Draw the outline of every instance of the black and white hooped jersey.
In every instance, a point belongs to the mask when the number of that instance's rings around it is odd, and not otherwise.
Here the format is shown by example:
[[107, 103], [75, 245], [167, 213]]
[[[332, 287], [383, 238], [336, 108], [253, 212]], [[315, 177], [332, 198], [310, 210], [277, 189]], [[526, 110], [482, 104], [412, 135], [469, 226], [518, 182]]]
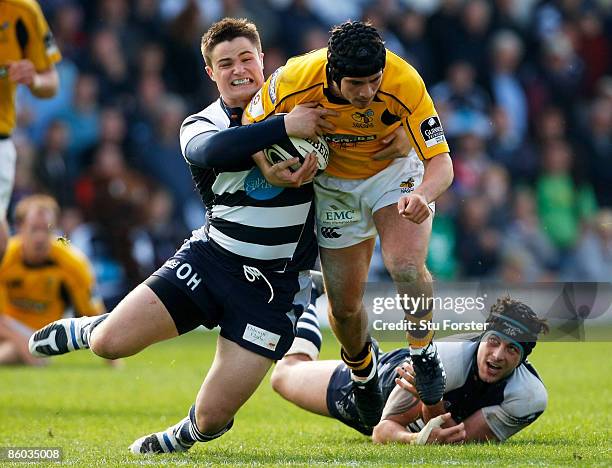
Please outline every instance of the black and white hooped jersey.
[[[275, 187], [268, 183], [254, 162], [252, 169], [241, 171], [224, 171], [189, 164], [195, 184], [207, 209], [207, 221], [204, 227], [194, 232], [194, 238], [207, 240], [224, 254], [237, 256], [242, 263], [268, 270], [281, 271], [299, 271], [313, 268], [317, 253], [317, 248], [314, 224], [313, 183], [297, 188], [287, 188]], [[198, 135], [213, 134], [232, 127], [240, 126], [242, 109], [228, 107], [219, 99], [201, 111], [186, 118], [180, 129], [180, 140], [183, 156], [190, 140]]]
[[[487, 423], [492, 431], [501, 442], [505, 440], [537, 419], [547, 407], [547, 392], [535, 369], [527, 362], [519, 365], [510, 376], [494, 384], [485, 383], [476, 377], [476, 354], [480, 337], [476, 336], [467, 341], [453, 341], [435, 342], [446, 373], [447, 381], [444, 400], [454, 420], [459, 423], [477, 411], [481, 409]], [[411, 406], [412, 395], [394, 384], [395, 368], [405, 362], [409, 356], [409, 350], [400, 349], [386, 354], [396, 354], [391, 358], [387, 358], [388, 368], [378, 370], [383, 383], [392, 387], [387, 389], [389, 395], [383, 413], [383, 418], [402, 413]], [[425, 425], [420, 419], [406, 428], [413, 432], [417, 432]]]

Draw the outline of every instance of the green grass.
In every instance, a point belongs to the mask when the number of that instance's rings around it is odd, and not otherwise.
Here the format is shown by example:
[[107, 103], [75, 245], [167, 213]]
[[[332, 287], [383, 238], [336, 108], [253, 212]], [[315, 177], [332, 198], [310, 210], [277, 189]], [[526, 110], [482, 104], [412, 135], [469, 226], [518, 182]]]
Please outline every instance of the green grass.
[[[417, 464], [428, 466], [449, 465], [557, 466], [566, 465], [612, 466], [612, 391], [612, 342], [573, 343], [540, 343], [531, 357], [549, 390], [549, 408], [535, 423], [506, 443], [459, 446], [374, 446], [367, 438], [331, 419], [309, 414], [291, 405], [272, 392], [267, 379], [237, 416], [234, 428], [222, 438], [207, 444], [200, 444], [186, 454], [175, 454], [152, 458], [140, 458], [127, 453], [127, 446], [139, 436], [165, 428], [183, 417], [193, 401], [213, 356], [216, 334], [195, 332], [178, 339], [153, 346], [137, 356], [127, 359], [122, 369], [112, 369], [86, 351], [55, 359], [51, 365], [43, 369], [0, 368], [0, 446], [31, 446], [64, 447], [64, 463], [75, 467], [139, 465], [179, 466], [206, 465], [280, 465], [395, 466]], [[326, 334], [322, 358], [337, 358], [338, 348], [335, 339]]]

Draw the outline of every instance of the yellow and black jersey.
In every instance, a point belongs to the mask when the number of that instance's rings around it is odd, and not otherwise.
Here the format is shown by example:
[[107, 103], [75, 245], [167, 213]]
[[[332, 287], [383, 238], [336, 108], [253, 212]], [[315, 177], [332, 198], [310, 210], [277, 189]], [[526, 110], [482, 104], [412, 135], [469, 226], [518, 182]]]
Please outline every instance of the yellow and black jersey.
[[22, 242], [18, 235], [10, 239], [6, 252], [0, 267], [0, 311], [33, 329], [39, 329], [51, 322], [60, 319], [68, 307], [73, 307], [76, 316], [97, 315], [104, 312], [104, 307], [101, 301], [91, 296], [95, 284], [93, 272], [89, 263], [82, 253], [59, 240], [52, 243], [48, 261], [43, 265], [29, 266], [23, 262]]
[[439, 118], [422, 79], [416, 70], [397, 55], [387, 50], [386, 63], [380, 88], [371, 105], [364, 109], [358, 109], [343, 99], [333, 96], [329, 88], [326, 70], [327, 49], [321, 49], [291, 59], [269, 77], [260, 91], [253, 97], [245, 112], [246, 119], [253, 123], [263, 120], [272, 114], [289, 112], [298, 104], [308, 102], [318, 102], [324, 107], [338, 111], [341, 116], [327, 119], [336, 125], [336, 133], [325, 135], [332, 151], [327, 171], [332, 176], [350, 179], [361, 179], [370, 177], [387, 167], [391, 161], [377, 161], [372, 159], [373, 155], [385, 147], [381, 140], [403, 125], [416, 152], [421, 159], [428, 159], [449, 150]]
[[33, 64], [37, 72], [42, 72], [50, 69], [53, 64], [61, 60], [61, 55], [56, 45], [51, 32], [38, 3], [34, 0], [0, 0], [0, 135], [7, 135], [11, 133], [15, 125], [15, 118], [14, 97], [16, 86], [8, 77], [8, 65], [12, 62], [28, 58]]

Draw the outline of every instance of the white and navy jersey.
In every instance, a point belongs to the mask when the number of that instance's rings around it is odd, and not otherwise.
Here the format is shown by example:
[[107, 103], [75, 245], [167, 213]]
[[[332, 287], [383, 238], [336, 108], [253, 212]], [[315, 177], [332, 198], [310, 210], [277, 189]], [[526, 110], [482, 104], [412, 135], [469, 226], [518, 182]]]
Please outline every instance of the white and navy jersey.
[[[247, 170], [231, 171], [189, 165], [196, 186], [207, 209], [207, 222], [203, 228], [193, 233], [196, 238], [207, 240], [220, 251], [227, 255], [236, 256], [242, 263], [263, 269], [277, 271], [300, 271], [312, 268], [317, 254], [317, 248], [314, 224], [313, 185], [308, 184], [298, 188], [281, 188], [270, 185], [253, 162], [253, 167]], [[229, 128], [240, 126], [242, 109], [228, 107], [219, 99], [201, 111], [185, 119], [180, 130], [181, 149], [185, 157], [187, 144], [195, 137], [201, 135], [211, 135]]]
[[[491, 430], [501, 442], [505, 440], [537, 419], [547, 406], [547, 392], [535, 369], [527, 362], [519, 365], [511, 375], [499, 382], [492, 384], [483, 382], [477, 377], [476, 356], [480, 336], [464, 341], [453, 341], [437, 342], [438, 351], [446, 372], [447, 382], [444, 397], [448, 410], [456, 422], [460, 423], [478, 410], [482, 410], [485, 419]], [[412, 406], [412, 395], [394, 384], [395, 368], [409, 358], [409, 350], [400, 349], [386, 354], [394, 354], [393, 358], [387, 358], [388, 366], [379, 373], [385, 386], [394, 386], [388, 389], [389, 395], [383, 413], [382, 419], [402, 413]], [[419, 420], [406, 427], [413, 432], [417, 432], [425, 425]], [[385, 374], [390, 374], [389, 378], [385, 378]]]

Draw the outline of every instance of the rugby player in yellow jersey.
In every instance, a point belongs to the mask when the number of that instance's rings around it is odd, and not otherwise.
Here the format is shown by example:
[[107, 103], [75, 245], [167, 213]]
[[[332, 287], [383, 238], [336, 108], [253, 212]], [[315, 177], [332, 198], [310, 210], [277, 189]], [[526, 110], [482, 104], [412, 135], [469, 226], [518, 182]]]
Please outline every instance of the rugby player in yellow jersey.
[[441, 400], [445, 387], [444, 369], [431, 339], [433, 334], [427, 326], [431, 319], [432, 278], [425, 265], [425, 261], [432, 224], [433, 202], [451, 185], [453, 173], [449, 150], [440, 121], [423, 81], [414, 68], [386, 48], [377, 30], [364, 22], [346, 22], [332, 30], [327, 48], [292, 58], [269, 78], [247, 108], [245, 116], [249, 122], [258, 122], [275, 113], [285, 113], [302, 103], [314, 102], [341, 115], [325, 117], [337, 130], [325, 135], [332, 151], [327, 171], [315, 180], [315, 194], [320, 255], [330, 307], [330, 324], [342, 345], [341, 358], [351, 369], [357, 410], [364, 425], [372, 427], [380, 420], [383, 404], [377, 373], [377, 350], [367, 332], [367, 316], [362, 298], [376, 235], [380, 236], [384, 262], [400, 294], [423, 299], [419, 308], [405, 310], [407, 320], [414, 325], [407, 332], [420, 400], [432, 406]]
[[103, 303], [92, 295], [95, 283], [90, 264], [81, 253], [52, 234], [59, 214], [59, 207], [51, 197], [44, 195], [34, 195], [24, 199], [17, 205], [15, 215], [18, 234], [10, 239], [4, 258], [0, 265], [0, 364], [23, 364], [34, 365], [41, 364], [42, 360], [32, 356], [28, 349], [28, 340], [35, 330], [61, 318], [67, 308], [72, 307], [76, 316], [91, 316], [104, 313]]
[[15, 148], [10, 138], [15, 125], [15, 113], [14, 98], [17, 85], [21, 84], [26, 85], [35, 96], [42, 98], [53, 97], [56, 93], [60, 82], [54, 64], [61, 60], [61, 54], [56, 46], [51, 32], [38, 3], [33, 0], [0, 0], [0, 211], [0, 260], [5, 251], [9, 233], [6, 218], [6, 213], [13, 187], [16, 156]]

